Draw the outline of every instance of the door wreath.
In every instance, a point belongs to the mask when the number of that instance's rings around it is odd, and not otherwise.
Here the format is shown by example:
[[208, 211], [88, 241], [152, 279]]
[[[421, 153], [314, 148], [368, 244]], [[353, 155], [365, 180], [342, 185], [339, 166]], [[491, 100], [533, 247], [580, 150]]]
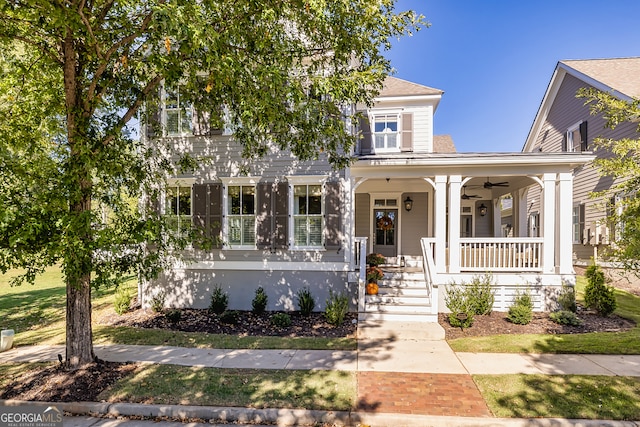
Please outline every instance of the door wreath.
[[380, 217], [377, 221], [377, 228], [383, 230], [387, 231], [393, 229], [393, 220], [387, 215]]

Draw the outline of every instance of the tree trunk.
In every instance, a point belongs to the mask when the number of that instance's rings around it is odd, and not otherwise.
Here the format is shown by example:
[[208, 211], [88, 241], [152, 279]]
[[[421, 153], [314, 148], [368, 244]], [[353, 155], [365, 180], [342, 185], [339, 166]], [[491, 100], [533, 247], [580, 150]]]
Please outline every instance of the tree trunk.
[[92, 343], [91, 312], [91, 297], [90, 274], [80, 278], [79, 283], [70, 283], [67, 278], [66, 291], [67, 298], [66, 317], [66, 360], [69, 366], [75, 368], [95, 361], [95, 356]]

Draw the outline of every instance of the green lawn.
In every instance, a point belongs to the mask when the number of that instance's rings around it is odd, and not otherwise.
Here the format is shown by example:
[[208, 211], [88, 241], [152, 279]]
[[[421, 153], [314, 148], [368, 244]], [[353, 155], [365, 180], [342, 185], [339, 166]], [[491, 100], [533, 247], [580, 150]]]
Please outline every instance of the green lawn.
[[[106, 314], [113, 314], [113, 300], [115, 288], [94, 290], [92, 293], [94, 344], [105, 344], [169, 345], [187, 347], [257, 349], [267, 349], [354, 350], [358, 347], [355, 338], [297, 337], [258, 337], [221, 335], [202, 333], [191, 333], [152, 329], [143, 329], [121, 326], [108, 326], [98, 324], [94, 321]], [[16, 333], [14, 341], [15, 346], [43, 344], [48, 345], [65, 344], [65, 321], [64, 317], [66, 302], [65, 286], [59, 268], [50, 268], [43, 275], [39, 276], [34, 285], [9, 286], [10, 278], [19, 272], [11, 271], [0, 277], [0, 328], [13, 329]], [[135, 295], [136, 289], [134, 280], [122, 285], [130, 287]]]
[[603, 376], [555, 375], [474, 375], [474, 379], [494, 416], [509, 418], [532, 418], [595, 419], [640, 420], [640, 379], [636, 378]]
[[[634, 295], [621, 290], [615, 290], [618, 305], [615, 314], [636, 322], [636, 327], [628, 331], [622, 332], [554, 335], [546, 334], [517, 334], [462, 338], [449, 341], [450, 346], [457, 352], [492, 352], [515, 353], [568, 353], [599, 354], [640, 354], [640, 298]], [[578, 277], [577, 289], [578, 299], [582, 298], [586, 281], [583, 277]]]
[[324, 410], [351, 410], [356, 404], [356, 376], [354, 372], [334, 371], [300, 371], [200, 368], [168, 365], [145, 366], [133, 376], [123, 379], [106, 391], [101, 394], [100, 398], [110, 402], [128, 402], [165, 404], [249, 407], [258, 408], [300, 408]]

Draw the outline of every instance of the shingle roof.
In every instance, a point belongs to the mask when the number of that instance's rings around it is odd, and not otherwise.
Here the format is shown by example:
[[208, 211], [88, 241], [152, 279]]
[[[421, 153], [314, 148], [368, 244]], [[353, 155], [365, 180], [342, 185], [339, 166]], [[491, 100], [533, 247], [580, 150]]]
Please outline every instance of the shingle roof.
[[390, 76], [387, 76], [384, 82], [383, 88], [377, 97], [413, 96], [428, 95], [442, 95], [443, 91], [441, 90], [418, 84]]
[[640, 57], [632, 57], [628, 58], [593, 59], [589, 60], [567, 60], [559, 62], [605, 85], [614, 90], [631, 97], [640, 98]]
[[433, 135], [433, 153], [456, 153], [456, 149], [451, 136], [449, 135]]

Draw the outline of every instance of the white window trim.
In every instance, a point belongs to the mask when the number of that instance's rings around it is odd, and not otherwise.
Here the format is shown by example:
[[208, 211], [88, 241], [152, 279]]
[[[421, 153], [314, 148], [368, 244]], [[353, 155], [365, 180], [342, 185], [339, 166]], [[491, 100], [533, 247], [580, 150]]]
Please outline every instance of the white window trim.
[[[581, 244], [583, 243], [579, 237], [581, 233], [580, 230], [580, 203], [576, 204], [573, 204], [572, 209], [572, 244]], [[576, 209], [577, 211], [577, 223], [575, 222], [576, 218]], [[576, 233], [577, 232], [578, 236], [576, 239]], [[584, 229], [584, 223], [583, 226]]]
[[[257, 209], [257, 184], [260, 178], [252, 177], [221, 177], [220, 179], [223, 185], [222, 198], [222, 232], [223, 248], [230, 250], [254, 250], [258, 247], [255, 245], [232, 245], [229, 243], [228, 206], [228, 187], [237, 185], [244, 186], [253, 186], [256, 190], [256, 211]], [[254, 224], [254, 234], [257, 239], [257, 220]], [[257, 216], [256, 212], [254, 212], [254, 216]]]
[[[167, 189], [172, 188], [188, 188], [190, 192], [190, 210], [189, 221], [192, 222], [194, 206], [193, 191], [193, 186], [195, 182], [195, 178], [171, 178], [167, 179], [165, 188], [160, 195], [160, 215], [168, 215], [166, 207], [167, 201]], [[187, 248], [191, 248], [191, 243], [187, 244]]]
[[[324, 221], [325, 215], [325, 190], [324, 185], [328, 178], [327, 176], [306, 175], [302, 176], [286, 176], [289, 186], [288, 208], [289, 216], [289, 221], [288, 228], [290, 231], [288, 236], [289, 246], [292, 251], [313, 250], [325, 250], [324, 245], [324, 231], [325, 225]], [[320, 185], [322, 194], [321, 197], [321, 216], [323, 221], [322, 232], [322, 240], [320, 246], [301, 246], [295, 245], [294, 212], [294, 187], [297, 185]]]
[[[582, 150], [576, 150], [575, 147], [575, 141], [573, 141], [573, 135], [575, 131], [580, 129], [580, 125], [584, 122], [582, 120], [574, 125], [568, 128], [566, 132], [566, 151], [569, 152], [579, 152]], [[578, 142], [579, 147], [582, 141], [578, 141]]]
[[[165, 86], [163, 82], [161, 93], [161, 104], [162, 108], [161, 121], [163, 132], [164, 137], [179, 137], [192, 136], [193, 134], [192, 123], [187, 131], [180, 129], [182, 131], [175, 133], [169, 133], [167, 123], [167, 91]], [[178, 95], [178, 108], [182, 115], [182, 104], [180, 100], [180, 86], [179, 84], [176, 90]], [[185, 110], [191, 110], [192, 120], [195, 112], [191, 104], [187, 106], [185, 106]], [[182, 120], [179, 118], [178, 123], [179, 127], [181, 127]]]
[[[371, 148], [374, 153], [391, 153], [400, 152], [402, 133], [402, 111], [398, 110], [384, 111], [386, 110], [377, 110], [369, 112], [369, 122], [371, 126]], [[390, 148], [386, 147], [386, 137], [385, 140], [385, 148], [376, 148], [376, 134], [380, 134], [375, 131], [375, 118], [381, 116], [391, 116], [395, 115], [397, 119], [396, 121], [397, 125], [396, 138], [396, 147]]]

